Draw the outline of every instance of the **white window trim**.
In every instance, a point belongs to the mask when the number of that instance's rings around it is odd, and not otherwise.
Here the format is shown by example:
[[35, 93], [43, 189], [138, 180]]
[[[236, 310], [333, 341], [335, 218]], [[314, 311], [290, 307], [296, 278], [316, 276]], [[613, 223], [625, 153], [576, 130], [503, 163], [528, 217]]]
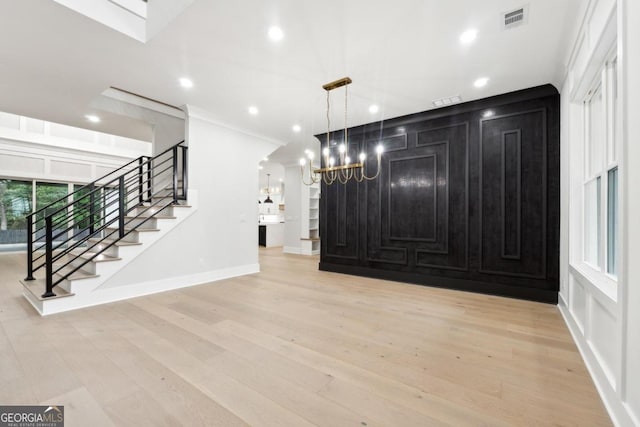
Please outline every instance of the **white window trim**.
[[[592, 84], [593, 88], [582, 101], [583, 111], [583, 127], [582, 154], [583, 158], [582, 185], [582, 202], [580, 207], [582, 223], [582, 233], [585, 233], [586, 216], [585, 201], [586, 184], [600, 177], [600, 227], [599, 234], [600, 244], [598, 256], [601, 266], [593, 265], [585, 260], [586, 249], [585, 238], [581, 238], [580, 259], [570, 261], [570, 266], [590, 282], [613, 302], [617, 302], [618, 288], [618, 277], [607, 273], [608, 261], [608, 241], [607, 237], [608, 221], [608, 172], [616, 167], [620, 170], [620, 163], [619, 159], [620, 147], [621, 125], [620, 114], [615, 114], [621, 111], [621, 96], [617, 95], [615, 105], [611, 104], [610, 94], [613, 84], [613, 71], [619, 73], [619, 69], [611, 66], [617, 59], [617, 46], [613, 45], [606, 59], [601, 65], [598, 77]], [[599, 90], [602, 95], [604, 121], [606, 140], [602, 147], [602, 164], [596, 173], [591, 173], [591, 129], [589, 103]], [[618, 223], [618, 257], [620, 256], [620, 223]], [[620, 188], [620, 172], [618, 173], [618, 188]], [[619, 190], [618, 192], [618, 206], [621, 204]], [[618, 268], [621, 262], [618, 258]], [[614, 77], [619, 80], [619, 75]]]

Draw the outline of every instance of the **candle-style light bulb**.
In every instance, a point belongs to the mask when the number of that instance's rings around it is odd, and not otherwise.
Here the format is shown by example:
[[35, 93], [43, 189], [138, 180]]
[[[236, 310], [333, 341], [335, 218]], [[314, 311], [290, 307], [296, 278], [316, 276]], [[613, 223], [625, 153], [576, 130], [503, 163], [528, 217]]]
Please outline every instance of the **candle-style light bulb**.
[[300, 162], [299, 160], [300, 166], [305, 166], [306, 162], [307, 161], [303, 158], [300, 158]]
[[314, 153], [311, 151], [310, 150], [307, 154], [307, 155], [309, 159], [309, 160], [313, 160], [314, 158]]
[[349, 165], [351, 161], [350, 157], [348, 156], [346, 156], [344, 161], [345, 163], [345, 165]]
[[332, 156], [329, 160], [329, 166], [332, 167], [333, 167], [335, 163], [335, 160]]
[[326, 146], [323, 150], [323, 155], [325, 156], [329, 156], [330, 152], [330, 149], [327, 147]]
[[339, 152], [340, 154], [344, 154], [346, 150], [346, 148], [345, 144], [340, 144], [339, 147]]
[[364, 163], [366, 159], [366, 154], [363, 152], [362, 151], [359, 155], [359, 159], [361, 163]]
[[385, 148], [381, 145], [383, 144], [379, 144], [376, 148], [376, 152], [379, 156], [380, 155], [383, 153], [384, 149]]

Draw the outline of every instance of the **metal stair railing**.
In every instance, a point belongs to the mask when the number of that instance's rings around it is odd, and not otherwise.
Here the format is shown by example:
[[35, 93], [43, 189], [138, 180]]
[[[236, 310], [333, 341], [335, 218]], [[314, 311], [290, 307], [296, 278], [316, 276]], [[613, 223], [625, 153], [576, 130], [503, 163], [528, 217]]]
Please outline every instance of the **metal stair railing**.
[[[183, 141], [152, 157], [142, 156], [36, 211], [26, 216], [28, 230], [27, 249], [27, 280], [35, 280], [34, 273], [44, 268], [46, 288], [42, 298], [55, 297], [54, 288], [90, 262], [97, 259], [107, 250], [167, 208], [187, 198], [188, 180], [188, 148]], [[128, 215], [138, 209], [137, 215]]]

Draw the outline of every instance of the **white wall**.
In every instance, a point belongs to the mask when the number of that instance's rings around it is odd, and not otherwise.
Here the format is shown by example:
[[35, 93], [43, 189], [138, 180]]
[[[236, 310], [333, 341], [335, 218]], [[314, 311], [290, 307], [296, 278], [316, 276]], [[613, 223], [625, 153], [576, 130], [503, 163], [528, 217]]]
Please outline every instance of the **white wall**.
[[224, 126], [209, 118], [206, 112], [188, 105], [187, 110], [187, 143], [189, 147], [189, 191], [197, 192], [198, 202], [197, 211], [163, 239], [157, 242], [130, 264], [114, 276], [106, 286], [117, 286], [161, 280], [174, 277], [177, 283], [197, 276], [204, 282], [258, 271], [257, 218], [256, 188], [258, 188], [258, 164], [260, 160], [276, 149], [279, 143]]
[[[640, 113], [640, 32], [637, 24], [640, 20], [640, 3], [636, 0], [590, 0], [586, 9], [567, 68], [567, 76], [561, 92], [562, 111], [561, 116], [561, 162], [561, 275], [559, 307], [590, 371], [596, 385], [615, 424], [622, 426], [640, 425], [640, 338], [637, 332], [640, 327], [640, 268], [637, 262], [640, 258], [640, 228], [636, 219], [640, 216], [640, 208], [637, 189], [632, 183], [640, 182], [640, 151], [637, 143], [640, 139], [639, 117]], [[599, 75], [612, 46], [617, 46], [618, 76], [622, 136], [619, 140], [623, 153], [619, 157], [621, 214], [619, 231], [622, 258], [616, 283], [584, 263], [584, 149], [586, 137], [583, 101]]]
[[185, 139], [185, 113], [180, 109], [113, 88], [109, 88], [91, 102], [92, 108], [131, 118], [150, 125], [153, 131], [152, 143], [154, 156]]
[[108, 173], [135, 158], [152, 153], [150, 143], [57, 124], [11, 114], [0, 112], [0, 177], [4, 178], [82, 183], [90, 182]]

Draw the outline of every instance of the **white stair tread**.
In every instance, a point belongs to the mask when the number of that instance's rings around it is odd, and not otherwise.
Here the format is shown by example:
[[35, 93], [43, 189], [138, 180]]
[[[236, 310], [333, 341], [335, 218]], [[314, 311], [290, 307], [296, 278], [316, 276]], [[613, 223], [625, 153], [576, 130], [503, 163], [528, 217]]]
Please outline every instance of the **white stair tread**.
[[[144, 232], [151, 232], [151, 231], [155, 232], [160, 231], [160, 229], [154, 228], [155, 229], [145, 228], [138, 228], [126, 227], [126, 225], [124, 229], [126, 233], [127, 232], [129, 231]], [[107, 228], [107, 230], [112, 230], [110, 231], [117, 230], [118, 230], [118, 228]]]
[[[182, 204], [171, 204], [167, 206], [162, 208], [163, 209], [158, 209], [161, 211], [165, 209], [172, 208], [181, 207], [185, 207], [189, 208], [193, 206], [190, 205]], [[140, 208], [148, 208], [151, 207], [147, 204], [137, 206]]]
[[176, 217], [175, 216], [161, 215], [156, 215], [150, 214], [152, 215], [148, 215], [140, 214], [142, 215], [134, 216], [125, 216], [125, 220], [138, 219], [154, 218], [163, 219], [176, 219]]
[[130, 242], [121, 240], [117, 241], [115, 239], [111, 239], [107, 238], [103, 240], [99, 239], [92, 239], [94, 238], [87, 240], [93, 244], [111, 245], [112, 244], [115, 246], [123, 246], [142, 245], [142, 243], [138, 242]]
[[[122, 258], [110, 256], [103, 253], [98, 255], [90, 261], [95, 262], [103, 262], [116, 261], [121, 259]], [[75, 253], [74, 254], [72, 250], [72, 254], [79, 258], [86, 259], [90, 259], [96, 254], [95, 252]]]
[[46, 298], [41, 297], [45, 293], [46, 287], [46, 279], [36, 279], [31, 281], [23, 280], [20, 281], [24, 288], [34, 295], [38, 300], [43, 301], [53, 299], [68, 297], [75, 295], [74, 293], [70, 293], [58, 286], [54, 287], [53, 291], [57, 296]]

